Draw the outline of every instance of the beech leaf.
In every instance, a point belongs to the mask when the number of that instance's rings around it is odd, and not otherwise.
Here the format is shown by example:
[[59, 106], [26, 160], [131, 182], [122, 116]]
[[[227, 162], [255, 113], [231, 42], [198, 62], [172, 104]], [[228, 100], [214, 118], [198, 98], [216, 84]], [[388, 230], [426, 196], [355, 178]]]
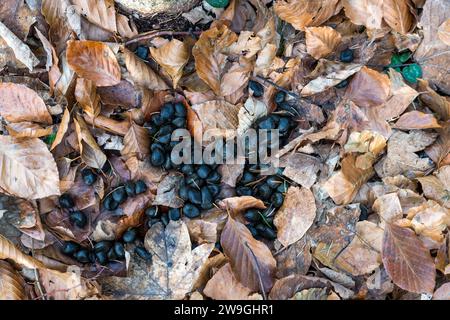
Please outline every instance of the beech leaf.
[[333, 52], [336, 47], [341, 41], [341, 34], [330, 27], [311, 27], [306, 29], [306, 40], [307, 52], [316, 59], [322, 58]]
[[127, 157], [127, 158], [135, 156], [140, 160], [144, 160], [150, 153], [150, 137], [149, 133], [147, 129], [132, 123], [130, 128], [128, 132], [124, 138], [124, 147], [121, 151], [122, 155]]
[[90, 167], [98, 169], [102, 169], [107, 160], [106, 156], [100, 148], [88, 128], [87, 125], [81, 116], [77, 115], [76, 119], [74, 119], [77, 134], [81, 157], [84, 162]]

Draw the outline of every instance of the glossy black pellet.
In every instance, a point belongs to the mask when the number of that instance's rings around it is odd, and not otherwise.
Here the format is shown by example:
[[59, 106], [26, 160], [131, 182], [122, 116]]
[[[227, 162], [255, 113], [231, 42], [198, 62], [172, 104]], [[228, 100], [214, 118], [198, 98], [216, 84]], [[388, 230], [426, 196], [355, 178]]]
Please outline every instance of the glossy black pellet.
[[350, 49], [345, 49], [347, 50], [343, 50], [340, 54], [340, 60], [343, 62], [349, 63], [353, 61], [354, 59], [354, 51]]
[[127, 193], [124, 187], [119, 187], [119, 188], [115, 190], [112, 194], [112, 198], [115, 199], [113, 200], [120, 204], [124, 203], [127, 199], [128, 197]]
[[134, 242], [137, 236], [137, 232], [136, 229], [129, 229], [123, 234], [122, 239], [125, 243], [130, 243]]
[[96, 243], [94, 246], [94, 252], [99, 252], [104, 251], [102, 252], [107, 252], [111, 249], [112, 245], [113, 244], [109, 241], [108, 241], [104, 240], [106, 241], [101, 241]]
[[172, 122], [173, 125], [177, 128], [186, 128], [186, 118], [182, 117], [179, 117], [175, 118]]
[[278, 91], [275, 96], [274, 100], [276, 104], [279, 104], [285, 101], [286, 95], [286, 93], [282, 91]]
[[175, 109], [175, 116], [178, 117], [185, 117], [187, 116], [187, 112], [186, 107], [182, 104], [184, 103], [179, 102], [177, 103], [176, 103], [174, 107]]
[[183, 212], [184, 216], [185, 216], [192, 219], [197, 217], [200, 216], [200, 210], [194, 205], [190, 203], [186, 203], [183, 208]]
[[240, 181], [241, 184], [247, 184], [254, 181], [255, 180], [255, 176], [250, 172], [246, 171], [247, 172], [244, 172]]
[[173, 104], [171, 103], [167, 103], [162, 106], [160, 114], [162, 119], [162, 120], [166, 121], [170, 120], [174, 117], [175, 113], [175, 109]]
[[123, 244], [119, 242], [115, 242], [113, 247], [114, 249], [115, 254], [119, 260], [121, 260], [125, 258], [125, 250]]
[[146, 192], [148, 188], [145, 182], [141, 180], [137, 180], [135, 186], [135, 192], [137, 195], [142, 193]]
[[80, 249], [80, 250], [76, 252], [74, 256], [77, 261], [84, 264], [91, 262], [90, 255], [89, 256], [89, 251], [85, 249]]
[[155, 149], [151, 154], [150, 161], [152, 165], [153, 166], [157, 167], [161, 166], [165, 163], [166, 159], [165, 154], [162, 150], [158, 149]]
[[253, 92], [253, 96], [256, 97], [261, 97], [264, 93], [264, 87], [258, 82], [251, 80], [249, 82], [249, 90], [250, 88]]
[[156, 206], [151, 206], [145, 210], [145, 215], [150, 218], [157, 218], [159, 215], [159, 208]]
[[80, 248], [79, 244], [76, 243], [71, 241], [67, 241], [69, 242], [65, 242], [63, 247], [62, 252], [67, 255], [72, 255]]
[[201, 205], [202, 209], [211, 209], [213, 206], [213, 197], [208, 187], [205, 186], [201, 188]]
[[221, 190], [221, 189], [220, 185], [208, 185], [208, 187], [211, 193], [214, 198], [218, 196]]
[[221, 174], [214, 170], [215, 171], [211, 171], [206, 179], [206, 182], [210, 184], [215, 184], [220, 182], [222, 178]]
[[179, 220], [181, 217], [181, 210], [178, 208], [170, 208], [168, 212], [168, 216], [170, 220], [175, 221]]
[[247, 221], [252, 222], [258, 222], [261, 218], [261, 216], [258, 210], [256, 209], [249, 209], [244, 213], [244, 217]]
[[90, 169], [85, 169], [81, 171], [82, 178], [83, 180], [86, 185], [90, 186], [94, 184], [96, 182], [97, 178], [96, 174]]
[[253, 193], [253, 189], [250, 187], [242, 186], [240, 186], [236, 188], [236, 191], [237, 195], [242, 196], [251, 196]]
[[188, 200], [193, 203], [199, 205], [202, 203], [202, 196], [201, 191], [195, 188], [189, 188], [188, 193]]
[[87, 215], [80, 211], [75, 211], [69, 215], [69, 218], [70, 222], [79, 228], [83, 228], [86, 226], [87, 222]]
[[129, 197], [131, 197], [135, 196], [135, 183], [130, 181], [128, 182], [124, 185], [125, 189], [125, 191]]
[[60, 207], [65, 209], [69, 209], [75, 206], [75, 204], [72, 198], [69, 194], [62, 194], [59, 199], [59, 203]]
[[258, 197], [264, 200], [268, 200], [270, 197], [272, 193], [272, 191], [268, 184], [261, 184], [257, 189], [257, 193], [256, 193]]
[[143, 247], [136, 247], [135, 249], [135, 253], [141, 258], [147, 261], [151, 261], [152, 257], [152, 255]]
[[276, 208], [277, 208], [281, 207], [284, 201], [284, 197], [282, 193], [276, 192], [271, 197], [271, 204]]
[[159, 113], [157, 114], [152, 115], [151, 120], [152, 124], [156, 126], [157, 127], [161, 126], [164, 122], [164, 121]]
[[211, 171], [211, 168], [207, 165], [200, 165], [196, 171], [197, 175], [202, 179], [206, 179]]
[[96, 252], [95, 255], [96, 260], [100, 265], [104, 265], [107, 264], [108, 260], [107, 253], [103, 251], [99, 251], [101, 252]]

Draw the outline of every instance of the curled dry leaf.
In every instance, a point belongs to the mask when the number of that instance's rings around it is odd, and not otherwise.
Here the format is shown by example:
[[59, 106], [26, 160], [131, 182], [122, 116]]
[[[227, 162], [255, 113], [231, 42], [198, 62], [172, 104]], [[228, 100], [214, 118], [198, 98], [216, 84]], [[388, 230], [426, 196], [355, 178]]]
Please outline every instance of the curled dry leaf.
[[2, 284], [0, 287], [0, 300], [27, 300], [27, 296], [25, 290], [25, 281], [12, 266], [9, 262], [0, 260], [0, 283]]
[[254, 197], [250, 196], [241, 196], [239, 197], [235, 197], [227, 198], [223, 200], [219, 204], [222, 209], [230, 213], [233, 218], [250, 208], [265, 209], [266, 207], [263, 201]]
[[382, 250], [382, 258], [384, 266], [388, 274], [395, 284], [401, 288], [408, 291], [418, 293], [427, 293], [432, 294], [434, 290], [436, 273], [435, 265], [429, 251], [418, 238], [412, 230], [398, 226], [394, 224], [388, 223], [385, 228]]
[[309, 239], [305, 235], [305, 237], [286, 248], [277, 254], [275, 257], [277, 261], [277, 278], [282, 278], [288, 276], [292, 274], [301, 274], [305, 275], [308, 271], [311, 265], [312, 260], [312, 256], [310, 251], [311, 247]]
[[356, 276], [367, 274], [375, 270], [381, 264], [381, 252], [383, 233], [383, 229], [379, 227], [374, 223], [369, 221], [361, 221], [356, 224], [356, 235], [352, 241], [336, 259], [335, 264], [338, 268]]
[[395, 193], [389, 193], [378, 197], [374, 202], [372, 208], [380, 217], [382, 227], [387, 222], [393, 222], [403, 217], [403, 213], [402, 208], [398, 195]]
[[339, 0], [328, 0], [330, 1], [322, 0], [317, 1], [299, 0], [277, 0], [274, 7], [275, 12], [281, 19], [290, 23], [298, 30], [303, 30], [309, 26], [319, 26], [325, 22], [336, 13], [336, 9], [339, 8], [338, 4]]
[[448, 282], [443, 284], [434, 292], [433, 296], [433, 300], [450, 300], [450, 283]]
[[160, 182], [167, 173], [161, 168], [155, 167], [150, 164], [149, 161], [141, 161], [134, 157], [130, 157], [126, 162], [126, 166], [129, 170], [131, 174], [130, 178], [134, 180], [142, 179], [150, 186]]
[[450, 46], [450, 18], [449, 18], [439, 26], [438, 33], [438, 35], [439, 39], [447, 45]]
[[101, 42], [89, 41], [79, 41], [69, 40], [67, 47], [67, 60], [70, 67], [73, 70], [81, 77], [92, 81], [95, 85], [100, 87], [117, 85], [121, 79], [121, 74], [120, 67], [112, 50], [105, 44]]
[[270, 291], [273, 285], [276, 266], [276, 262], [267, 246], [262, 242], [255, 240], [246, 226], [235, 220], [229, 217], [227, 222], [222, 232], [221, 239], [221, 244], [226, 255], [230, 260], [230, 264], [234, 273], [238, 280], [246, 287], [253, 291], [266, 292]]
[[183, 206], [184, 201], [178, 195], [178, 190], [181, 185], [181, 181], [183, 180], [183, 175], [175, 173], [170, 173], [159, 183], [156, 197], [152, 205], [161, 205], [173, 208], [179, 208]]
[[322, 58], [333, 52], [336, 47], [341, 41], [341, 34], [330, 27], [311, 27], [306, 29], [306, 40], [307, 52], [316, 59]]
[[122, 47], [120, 51], [120, 56], [128, 72], [124, 74], [124, 78], [128, 80], [135, 85], [146, 88], [152, 90], [166, 90], [170, 88], [167, 85], [155, 71], [147, 64], [132, 52], [127, 49]]
[[346, 16], [355, 24], [359, 25], [363, 25], [369, 29], [381, 29], [382, 25], [383, 13], [383, 0], [343, 0], [343, 4]]
[[372, 167], [365, 169], [358, 168], [356, 162], [356, 157], [353, 155], [347, 155], [341, 162], [341, 170], [334, 174], [323, 186], [323, 187], [327, 192], [336, 204], [346, 204], [351, 202], [354, 198], [360, 187], [370, 179], [374, 172]]
[[53, 131], [53, 127], [48, 127], [44, 128], [39, 125], [35, 123], [25, 122], [18, 123], [11, 123], [6, 126], [6, 128], [11, 136], [15, 138], [37, 138], [44, 137], [50, 135]]
[[414, 25], [415, 20], [414, 16], [412, 12], [412, 5], [410, 0], [383, 0], [383, 16], [384, 20], [393, 30], [398, 32], [402, 34], [406, 34], [411, 31]]
[[52, 119], [42, 98], [33, 90], [24, 85], [11, 83], [0, 83], [0, 96], [2, 97], [0, 101], [0, 116], [1, 116], [8, 121], [13, 123], [27, 121], [48, 124], [52, 124]]
[[131, 124], [129, 120], [123, 120], [121, 121], [113, 119], [100, 115], [94, 118], [88, 115], [89, 114], [84, 114], [83, 117], [86, 122], [90, 125], [118, 135], [125, 136], [129, 130]]
[[54, 195], [60, 195], [59, 184], [59, 177], [57, 167], [54, 159], [44, 142], [36, 138], [17, 140], [9, 136], [0, 136], [0, 143], [2, 147], [0, 149], [0, 187], [9, 193], [22, 198], [29, 199], [39, 199]]
[[321, 59], [313, 72], [309, 76], [315, 78], [307, 84], [301, 91], [301, 96], [310, 96], [315, 94], [320, 93], [336, 85], [345, 80], [360, 70], [362, 66], [359, 64], [349, 64], [325, 60]]
[[215, 300], [261, 300], [262, 298], [260, 294], [252, 294], [252, 291], [248, 288], [244, 286], [237, 280], [232, 271], [231, 267], [229, 263], [220, 268], [208, 282], [205, 287], [203, 291], [205, 295]]
[[363, 67], [353, 78], [350, 83], [346, 93], [348, 98], [360, 107], [373, 107], [381, 105], [386, 102], [390, 92], [390, 81], [388, 76], [366, 67]]
[[303, 290], [311, 288], [331, 288], [331, 283], [327, 280], [322, 278], [314, 277], [299, 275], [291, 275], [278, 280], [277, 280], [270, 293], [269, 298], [272, 300], [285, 300], [289, 299], [294, 296], [297, 292], [301, 292]]
[[417, 179], [420, 183], [422, 187], [425, 197], [432, 199], [436, 201], [450, 210], [450, 199], [449, 197], [450, 187], [449, 183], [450, 179], [450, 166], [445, 166], [440, 168], [436, 175], [432, 175], [423, 177], [420, 177]]
[[127, 157], [125, 158], [135, 157], [140, 160], [144, 160], [150, 153], [150, 136], [148, 131], [146, 128], [139, 126], [134, 123], [132, 123], [130, 128], [128, 132], [124, 138], [124, 147], [121, 151], [122, 156]]
[[84, 112], [85, 112], [90, 116], [95, 118], [99, 114], [101, 110], [100, 97], [97, 93], [96, 87], [93, 82], [93, 81], [81, 78], [78, 78], [76, 84], [75, 92], [75, 96], [78, 102], [81, 106]]
[[52, 150], [56, 148], [62, 141], [69, 127], [69, 125], [71, 117], [68, 108], [64, 109], [64, 113], [58, 128], [55, 139], [52, 144], [50, 150]]
[[301, 239], [312, 225], [316, 216], [316, 207], [314, 195], [308, 188], [300, 188], [291, 186], [288, 190], [283, 204], [277, 213], [274, 220], [274, 224], [277, 228], [277, 237], [281, 244], [286, 247], [296, 242]]
[[395, 124], [396, 128], [404, 130], [425, 129], [433, 129], [441, 127], [436, 119], [433, 114], [424, 113], [419, 111], [411, 111], [403, 114]]
[[90, 22], [104, 29], [113, 33], [117, 33], [116, 17], [116, 13], [113, 0], [72, 0], [72, 5], [73, 4], [76, 11]]
[[77, 115], [76, 119], [74, 119], [75, 126], [77, 134], [81, 157], [84, 162], [90, 167], [98, 169], [102, 169], [107, 160], [106, 156], [100, 148], [88, 128], [87, 125], [81, 116]]
[[169, 42], [158, 48], [150, 48], [151, 55], [171, 78], [173, 83], [173, 87], [176, 88], [178, 83], [182, 76], [184, 67], [187, 63], [189, 59], [189, 53], [188, 48], [186, 44], [176, 39], [174, 39]]
[[206, 221], [202, 219], [193, 219], [183, 218], [183, 220], [186, 224], [188, 228], [191, 240], [197, 244], [209, 243], [213, 243], [215, 244], [218, 240], [218, 236], [217, 231], [218, 223]]
[[427, 81], [420, 79], [418, 81], [418, 89], [421, 93], [418, 99], [422, 102], [438, 115], [441, 120], [446, 121], [450, 119], [450, 101], [446, 97], [442, 96], [437, 93], [432, 89], [430, 87]]
[[317, 175], [322, 166], [320, 162], [317, 158], [301, 153], [290, 153], [280, 158], [280, 166], [284, 167], [283, 176], [287, 177], [300, 185], [305, 188], [311, 188], [317, 180]]

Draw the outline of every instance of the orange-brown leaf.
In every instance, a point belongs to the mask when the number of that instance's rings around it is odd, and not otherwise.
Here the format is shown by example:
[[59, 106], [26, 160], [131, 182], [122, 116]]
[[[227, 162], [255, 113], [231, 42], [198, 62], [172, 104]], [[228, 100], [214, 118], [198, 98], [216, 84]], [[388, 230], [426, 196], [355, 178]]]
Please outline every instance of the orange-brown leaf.
[[71, 40], [68, 42], [67, 53], [67, 59], [71, 69], [72, 69], [81, 77], [92, 81], [95, 85], [100, 87], [117, 85], [121, 79], [121, 70], [113, 51], [104, 43], [92, 41], [77, 41]]
[[411, 11], [412, 4], [410, 0], [383, 0], [383, 17], [386, 22], [393, 30], [398, 32], [402, 34], [406, 34], [412, 29], [414, 22], [414, 17]]
[[401, 288], [408, 291], [418, 293], [427, 293], [432, 294], [434, 290], [436, 273], [434, 262], [428, 250], [423, 244], [412, 230], [398, 226], [394, 224], [386, 224], [382, 249], [382, 258], [386, 271], [395, 284]]
[[383, 0], [344, 0], [343, 3], [346, 15], [354, 24], [366, 26], [369, 29], [379, 29], [382, 27], [383, 9]]
[[406, 113], [402, 115], [395, 125], [396, 128], [405, 130], [422, 129], [428, 129], [439, 128], [441, 127], [436, 119], [433, 114], [429, 114], [418, 111], [412, 111]]
[[306, 28], [306, 40], [307, 52], [316, 59], [322, 58], [333, 52], [336, 47], [341, 41], [341, 34], [330, 27], [324, 26], [326, 27], [314, 27]]
[[96, 117], [100, 113], [101, 109], [100, 101], [100, 97], [97, 93], [96, 87], [92, 81], [78, 77], [75, 90], [75, 96], [78, 102], [81, 106], [84, 112], [85, 112], [92, 117]]
[[0, 300], [26, 300], [27, 298], [25, 291], [25, 285], [24, 281], [13, 267], [6, 261], [0, 260]]
[[150, 154], [150, 136], [148, 130], [133, 123], [132, 124], [128, 132], [124, 138], [124, 147], [121, 151], [121, 154], [127, 158], [135, 156], [140, 160], [142, 160]]
[[0, 116], [10, 122], [19, 122], [28, 121], [48, 124], [52, 124], [52, 119], [42, 98], [34, 91], [24, 85], [11, 83], [0, 83]]
[[245, 225], [229, 217], [227, 222], [222, 232], [221, 239], [221, 244], [225, 253], [228, 257], [234, 273], [239, 281], [245, 286], [249, 288], [253, 291], [258, 291], [263, 290], [267, 292], [272, 288], [274, 280], [274, 276], [276, 268], [276, 261], [273, 257], [271, 252], [267, 246], [262, 242], [255, 240], [250, 232]]

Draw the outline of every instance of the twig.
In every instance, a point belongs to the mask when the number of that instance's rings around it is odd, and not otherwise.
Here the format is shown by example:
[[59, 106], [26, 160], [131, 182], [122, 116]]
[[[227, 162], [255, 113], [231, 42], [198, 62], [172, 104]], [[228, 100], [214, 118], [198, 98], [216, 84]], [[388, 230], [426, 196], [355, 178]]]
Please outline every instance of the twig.
[[196, 35], [200, 35], [202, 31], [171, 31], [167, 30], [165, 31], [151, 31], [144, 33], [141, 34], [130, 40], [125, 43], [125, 45], [129, 45], [138, 42], [145, 40], [149, 40], [155, 38], [155, 37], [168, 36], [183, 36]]
[[299, 95], [284, 88], [278, 85], [272, 81], [258, 75], [254, 77], [251, 78], [253, 79], [262, 81], [273, 86], [280, 91], [284, 92], [289, 95], [293, 97], [298, 100], [302, 99], [301, 98]]

